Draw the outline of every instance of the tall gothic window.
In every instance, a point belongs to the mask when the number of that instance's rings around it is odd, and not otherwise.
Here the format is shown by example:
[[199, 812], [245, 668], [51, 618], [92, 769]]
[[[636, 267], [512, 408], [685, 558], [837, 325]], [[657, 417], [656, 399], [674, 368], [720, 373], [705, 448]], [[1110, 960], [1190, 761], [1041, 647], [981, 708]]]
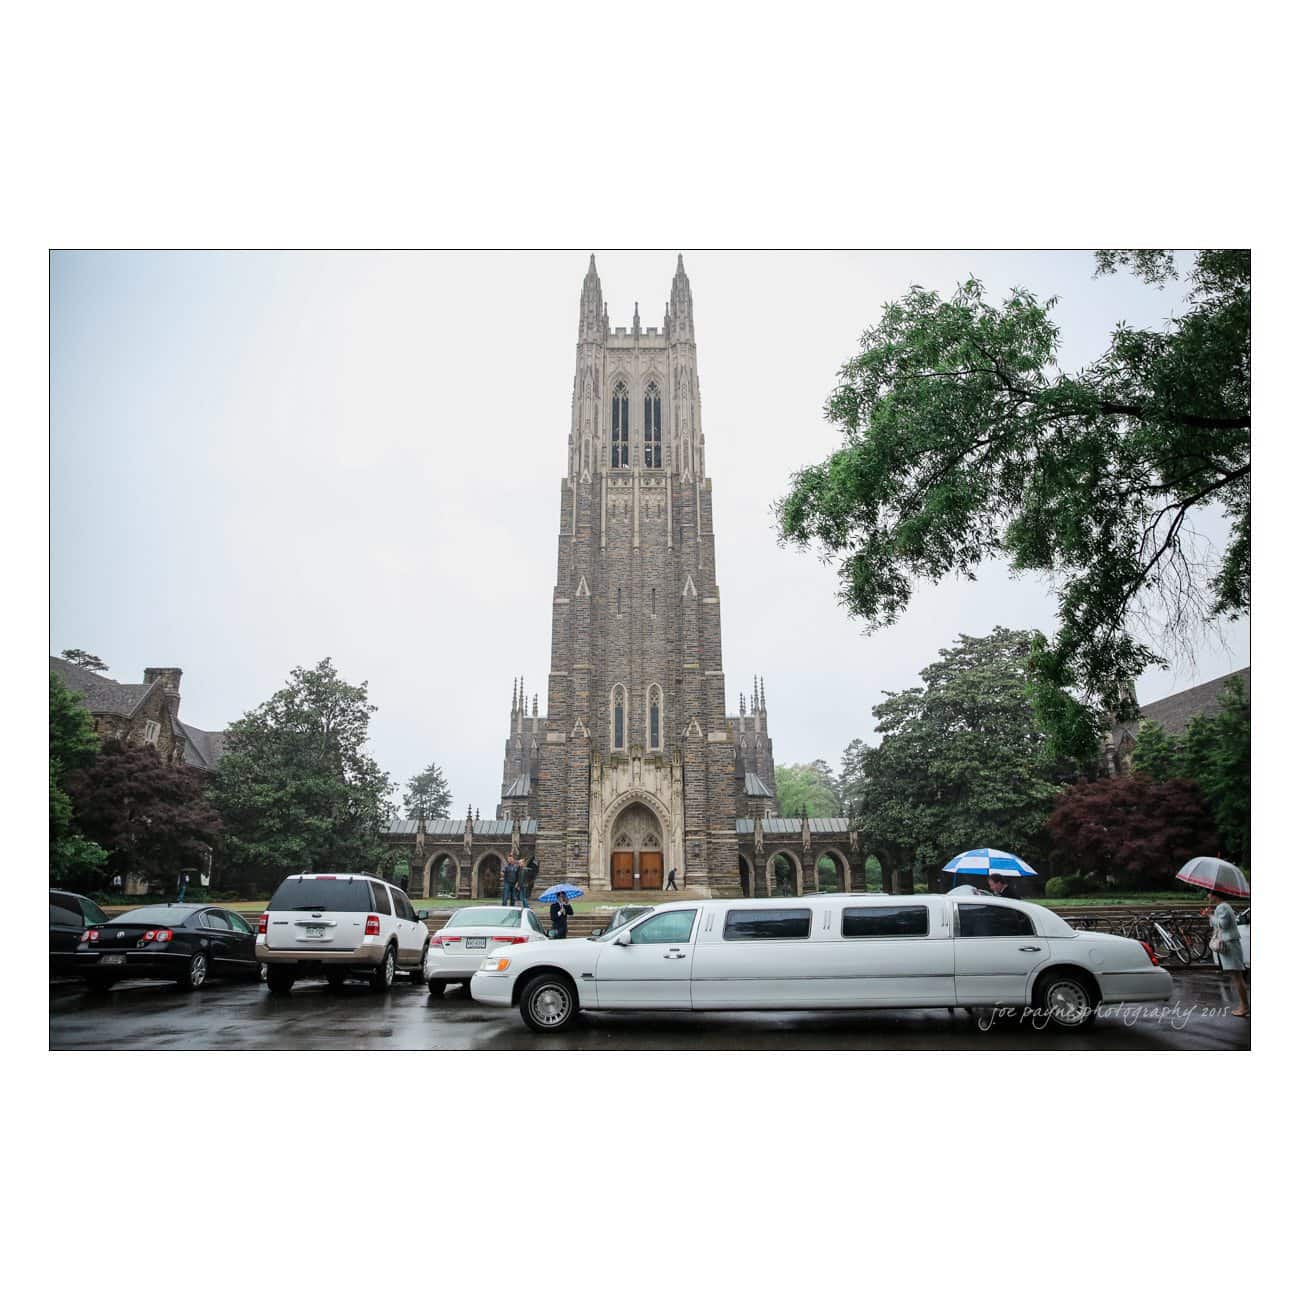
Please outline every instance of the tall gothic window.
[[649, 687], [648, 696], [647, 723], [647, 748], [651, 750], [657, 750], [661, 748], [661, 714], [662, 694], [660, 688], [656, 685]]
[[652, 381], [645, 390], [644, 407], [644, 463], [646, 468], [662, 468], [661, 400], [657, 384]]
[[626, 694], [622, 685], [615, 687], [612, 693], [611, 746], [614, 750], [622, 750], [625, 746], [625, 728]]
[[611, 467], [616, 468], [627, 467], [629, 463], [629, 400], [627, 385], [621, 379], [615, 387], [612, 399], [611, 432]]

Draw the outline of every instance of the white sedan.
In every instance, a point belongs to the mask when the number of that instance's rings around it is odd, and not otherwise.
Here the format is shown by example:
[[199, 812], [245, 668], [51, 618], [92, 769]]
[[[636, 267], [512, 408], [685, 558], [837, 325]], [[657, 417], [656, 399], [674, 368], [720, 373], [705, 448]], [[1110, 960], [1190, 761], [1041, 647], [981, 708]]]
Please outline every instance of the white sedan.
[[536, 1031], [556, 1031], [571, 1025], [580, 1010], [735, 1010], [1000, 1006], [1039, 1008], [1061, 1027], [1085, 1026], [1100, 1003], [1168, 1000], [1173, 978], [1141, 941], [1097, 932], [1077, 932], [1055, 913], [1033, 903], [980, 896], [821, 895], [802, 898], [675, 901], [593, 939], [573, 939], [484, 954], [470, 984], [474, 1000], [500, 1007], [518, 1006], [525, 1023]]
[[548, 940], [532, 910], [518, 906], [479, 906], [460, 909], [453, 914], [445, 926], [431, 937], [424, 970], [430, 992], [442, 993], [450, 983], [468, 981], [487, 954], [500, 948]]

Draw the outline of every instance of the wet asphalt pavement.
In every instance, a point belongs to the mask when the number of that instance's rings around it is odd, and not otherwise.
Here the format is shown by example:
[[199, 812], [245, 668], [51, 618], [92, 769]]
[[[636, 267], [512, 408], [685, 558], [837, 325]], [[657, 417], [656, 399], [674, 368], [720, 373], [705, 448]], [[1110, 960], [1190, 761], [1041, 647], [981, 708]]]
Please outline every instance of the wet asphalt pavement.
[[389, 994], [375, 995], [358, 983], [332, 992], [325, 983], [299, 983], [288, 997], [271, 997], [263, 984], [216, 982], [189, 994], [163, 983], [124, 982], [105, 994], [89, 992], [80, 982], [62, 981], [50, 985], [50, 1047], [57, 1050], [336, 1050], [341, 1049], [482, 1050], [1249, 1050], [1250, 1021], [1233, 1018], [1225, 980], [1209, 968], [1175, 972], [1172, 1002], [1104, 1008], [1100, 1022], [1081, 1032], [1063, 1032], [1012, 1016], [990, 1024], [988, 1015], [940, 1011], [681, 1013], [595, 1013], [584, 1015], [575, 1029], [555, 1036], [537, 1035], [523, 1026], [517, 1011], [483, 1007], [454, 985], [445, 996], [430, 996], [425, 986], [400, 977]]

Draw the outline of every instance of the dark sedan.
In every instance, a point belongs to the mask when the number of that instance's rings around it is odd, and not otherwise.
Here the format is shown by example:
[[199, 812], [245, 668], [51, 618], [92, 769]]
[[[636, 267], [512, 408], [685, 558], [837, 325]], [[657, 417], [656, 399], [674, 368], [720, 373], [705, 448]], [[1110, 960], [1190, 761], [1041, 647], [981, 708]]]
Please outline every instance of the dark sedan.
[[107, 923], [107, 917], [97, 903], [87, 897], [66, 891], [51, 889], [49, 893], [49, 924], [50, 976], [74, 974], [78, 965], [77, 953], [80, 940], [87, 927]]
[[211, 905], [175, 903], [137, 908], [84, 931], [76, 954], [79, 971], [95, 989], [106, 989], [122, 979], [149, 979], [173, 981], [183, 989], [198, 989], [212, 977], [258, 978], [260, 966], [255, 956], [253, 931], [239, 914]]

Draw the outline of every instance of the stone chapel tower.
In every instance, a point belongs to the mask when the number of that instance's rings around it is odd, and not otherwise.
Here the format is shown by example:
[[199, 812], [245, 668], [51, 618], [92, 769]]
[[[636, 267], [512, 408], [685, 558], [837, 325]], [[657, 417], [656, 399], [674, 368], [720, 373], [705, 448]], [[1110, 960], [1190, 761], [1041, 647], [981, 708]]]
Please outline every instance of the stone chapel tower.
[[[705, 452], [690, 283], [679, 255], [661, 328], [641, 326], [638, 304], [631, 326], [611, 330], [593, 255], [582, 287], [566, 474], [561, 486], [557, 577], [553, 597], [552, 655], [544, 718], [516, 684], [503, 777], [501, 815], [535, 816], [544, 874], [586, 880], [593, 889], [658, 888], [674, 866], [680, 883], [723, 894], [739, 893], [737, 723], [726, 716], [710, 480], [705, 475]], [[752, 728], [759, 726], [756, 699]]]

